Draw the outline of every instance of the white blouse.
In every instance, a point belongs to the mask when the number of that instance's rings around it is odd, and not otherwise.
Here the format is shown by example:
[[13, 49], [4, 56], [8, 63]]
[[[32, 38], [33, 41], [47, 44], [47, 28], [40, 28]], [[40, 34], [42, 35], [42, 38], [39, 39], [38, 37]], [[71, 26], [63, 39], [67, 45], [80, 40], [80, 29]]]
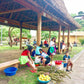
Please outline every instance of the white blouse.
[[55, 42], [51, 41], [50, 42], [50, 47], [55, 47]]

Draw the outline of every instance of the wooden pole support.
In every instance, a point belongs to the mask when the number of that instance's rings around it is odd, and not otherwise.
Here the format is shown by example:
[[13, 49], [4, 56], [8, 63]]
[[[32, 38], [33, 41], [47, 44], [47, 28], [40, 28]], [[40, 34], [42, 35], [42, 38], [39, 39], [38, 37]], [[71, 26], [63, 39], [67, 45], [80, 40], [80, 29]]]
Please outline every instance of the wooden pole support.
[[37, 34], [37, 45], [39, 46], [41, 43], [41, 33], [42, 25], [41, 14], [38, 14], [38, 21]]
[[67, 43], [67, 48], [69, 51], [70, 39], [70, 28], [68, 28], [68, 32]]
[[63, 31], [63, 39], [62, 37], [63, 41], [65, 40], [64, 37], [64, 29]]
[[59, 30], [58, 41], [58, 53], [60, 53], [60, 43], [61, 31], [61, 25], [59, 25]]
[[22, 48], [22, 28], [20, 24], [20, 51]]
[[50, 44], [51, 36], [51, 31], [49, 31], [49, 42]]

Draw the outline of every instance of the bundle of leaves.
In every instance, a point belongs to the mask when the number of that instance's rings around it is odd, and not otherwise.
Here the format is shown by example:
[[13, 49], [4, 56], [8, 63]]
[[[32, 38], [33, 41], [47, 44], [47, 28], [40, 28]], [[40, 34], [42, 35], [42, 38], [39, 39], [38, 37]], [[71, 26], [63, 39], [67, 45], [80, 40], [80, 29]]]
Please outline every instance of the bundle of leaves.
[[68, 73], [62, 70], [57, 70], [56, 67], [52, 66], [53, 67], [49, 66], [44, 67], [46, 66], [41, 66], [39, 67], [38, 68], [38, 72], [39, 70], [38, 75], [42, 74], [46, 74], [50, 76], [51, 78], [51, 80], [56, 81], [58, 83], [62, 82], [64, 77], [66, 77], [66, 76], [70, 78], [71, 80], [71, 78], [68, 74]]

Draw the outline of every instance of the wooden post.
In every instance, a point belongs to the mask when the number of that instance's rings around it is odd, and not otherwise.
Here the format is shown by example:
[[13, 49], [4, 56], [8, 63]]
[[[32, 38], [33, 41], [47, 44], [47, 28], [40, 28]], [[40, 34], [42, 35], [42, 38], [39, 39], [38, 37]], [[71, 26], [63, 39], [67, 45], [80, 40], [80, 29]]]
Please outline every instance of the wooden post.
[[64, 42], [64, 29], [63, 31], [63, 38], [62, 38]]
[[20, 51], [22, 48], [22, 26], [20, 24]]
[[67, 41], [67, 48], [69, 51], [70, 39], [70, 28], [68, 28], [68, 32]]
[[51, 36], [51, 31], [49, 31], [49, 42], [50, 44]]
[[42, 25], [41, 14], [38, 14], [38, 21], [37, 34], [37, 45], [39, 46], [41, 43], [41, 31]]
[[59, 30], [58, 41], [58, 53], [60, 53], [60, 43], [61, 31], [61, 25], [59, 25]]

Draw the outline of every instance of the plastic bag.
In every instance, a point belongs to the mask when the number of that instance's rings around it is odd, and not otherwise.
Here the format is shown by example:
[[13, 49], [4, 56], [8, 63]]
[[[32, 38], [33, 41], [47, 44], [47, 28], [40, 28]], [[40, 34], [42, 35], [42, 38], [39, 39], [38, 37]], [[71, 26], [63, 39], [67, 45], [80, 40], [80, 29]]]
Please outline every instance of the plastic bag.
[[41, 58], [37, 57], [35, 57], [35, 63], [40, 63], [41, 62]]

